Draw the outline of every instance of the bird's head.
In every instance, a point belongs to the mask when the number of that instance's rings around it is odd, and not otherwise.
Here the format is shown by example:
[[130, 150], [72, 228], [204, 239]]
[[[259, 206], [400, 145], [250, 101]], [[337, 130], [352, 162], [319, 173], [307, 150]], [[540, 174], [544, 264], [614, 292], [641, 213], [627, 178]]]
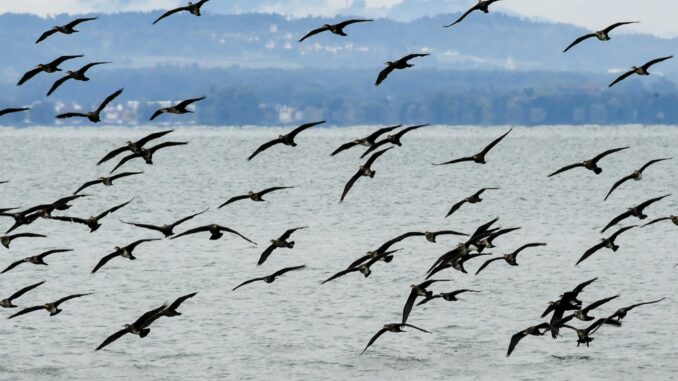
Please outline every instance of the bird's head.
[[249, 191], [248, 194], [248, 196], [254, 196], [255, 194], [255, 192], [251, 191]]
[[98, 180], [101, 181], [105, 181], [106, 179], [106, 177], [99, 177]]
[[121, 251], [121, 247], [117, 246], [115, 246], [114, 249], [116, 252], [119, 251]]
[[386, 66], [390, 66], [394, 63], [391, 61], [386, 61], [385, 64]]
[[326, 28], [330, 28], [333, 26], [330, 24], [324, 24], [323, 27]]
[[132, 325], [128, 324], [124, 324], [122, 327], [127, 330], [127, 329], [131, 329], [132, 327]]
[[133, 146], [134, 144], [133, 142], [128, 140], [127, 143], [126, 141], [127, 146]]

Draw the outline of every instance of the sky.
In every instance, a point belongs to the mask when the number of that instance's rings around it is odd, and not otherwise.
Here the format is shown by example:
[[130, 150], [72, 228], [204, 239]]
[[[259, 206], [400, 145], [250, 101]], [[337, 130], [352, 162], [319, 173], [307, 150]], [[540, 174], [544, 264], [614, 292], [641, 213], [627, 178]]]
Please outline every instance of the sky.
[[[539, 19], [569, 23], [596, 30], [618, 21], [642, 21], [637, 25], [629, 27], [628, 30], [652, 34], [663, 37], [678, 37], [678, 25], [675, 21], [675, 16], [678, 12], [678, 0], [503, 0], [490, 7], [494, 10]], [[373, 17], [392, 16], [403, 19], [410, 13], [415, 17], [458, 11], [470, 7], [477, 0], [212, 0], [204, 6], [203, 11], [209, 13], [274, 12], [296, 17], [312, 15], [333, 16], [340, 13]], [[73, 14], [95, 12], [146, 11], [169, 8], [186, 4], [184, 0], [5, 0], [0, 2], [0, 13], [13, 12], [26, 12], [46, 16], [63, 13]]]

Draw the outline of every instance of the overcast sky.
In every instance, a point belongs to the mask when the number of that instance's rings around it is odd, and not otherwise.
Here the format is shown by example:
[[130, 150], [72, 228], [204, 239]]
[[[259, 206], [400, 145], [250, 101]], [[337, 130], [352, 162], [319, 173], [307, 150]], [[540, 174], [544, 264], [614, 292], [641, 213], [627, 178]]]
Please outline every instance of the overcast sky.
[[[570, 23], [594, 29], [601, 29], [616, 21], [643, 21], [638, 26], [634, 26], [629, 29], [666, 37], [678, 37], [678, 24], [675, 20], [678, 13], [678, 0], [504, 0], [493, 5], [494, 9], [536, 18]], [[334, 15], [339, 12], [345, 12], [348, 5], [351, 14], [377, 16], [388, 15], [391, 8], [405, 1], [411, 2], [413, 6], [430, 9], [429, 13], [454, 11], [470, 6], [476, 0], [212, 0], [202, 9], [206, 12], [225, 13], [252, 11], [276, 12], [298, 17], [309, 15]], [[43, 16], [64, 13], [109, 12], [137, 10], [144, 11], [169, 8], [185, 4], [184, 0], [1, 0], [0, 5], [0, 13], [11, 12], [28, 12]]]

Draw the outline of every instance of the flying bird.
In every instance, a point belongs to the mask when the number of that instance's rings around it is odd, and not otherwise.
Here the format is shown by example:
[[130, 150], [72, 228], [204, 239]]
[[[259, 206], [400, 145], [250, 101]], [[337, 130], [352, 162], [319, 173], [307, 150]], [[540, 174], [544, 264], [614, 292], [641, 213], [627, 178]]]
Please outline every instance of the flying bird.
[[550, 174], [548, 177], [552, 177], [567, 171], [577, 168], [581, 167], [593, 171], [597, 175], [601, 174], [603, 170], [598, 166], [598, 162], [605, 157], [611, 154], [625, 150], [630, 147], [620, 147], [622, 148], [617, 148], [606, 151], [589, 160], [584, 161], [566, 166]]
[[364, 138], [354, 140], [350, 142], [343, 144], [332, 153], [331, 156], [335, 156], [339, 153], [357, 146], [364, 146], [369, 148], [377, 143], [377, 139], [384, 134], [393, 131], [403, 126], [401, 125], [397, 125], [395, 126], [387, 127], [379, 129], [370, 135]]
[[422, 53], [420, 54], [410, 54], [395, 61], [388, 61], [385, 63], [386, 67], [380, 72], [376, 81], [374, 85], [378, 86], [395, 70], [400, 70], [410, 68], [415, 65], [409, 63], [408, 61], [414, 58], [421, 57], [425, 57], [431, 55], [428, 53]]
[[389, 257], [388, 254], [383, 257], [377, 256], [372, 256], [368, 262], [355, 266], [350, 266], [346, 269], [339, 272], [333, 275], [329, 278], [322, 282], [321, 281], [321, 285], [327, 283], [350, 273], [356, 272], [360, 272], [366, 278], [370, 276], [372, 272], [370, 267], [375, 263], [381, 260]]
[[146, 242], [156, 241], [160, 239], [142, 239], [134, 242], [126, 246], [122, 247], [116, 246], [113, 253], [105, 256], [99, 261], [92, 271], [92, 273], [95, 273], [102, 267], [112, 259], [116, 257], [121, 257], [126, 258], [130, 260], [136, 260], [136, 258], [133, 254], [134, 249], [139, 245]]
[[257, 265], [259, 266], [263, 264], [276, 248], [285, 248], [292, 249], [296, 243], [293, 241], [288, 241], [292, 234], [299, 230], [305, 229], [308, 227], [300, 227], [288, 230], [281, 236], [277, 239], [271, 240], [271, 244], [261, 255], [258, 261]]
[[74, 250], [71, 249], [60, 249], [54, 250], [47, 251], [35, 256], [31, 256], [15, 262], [10, 265], [0, 273], [5, 273], [24, 263], [30, 263], [36, 265], [42, 265], [46, 266], [48, 265], [44, 260], [47, 256], [58, 253], [70, 252]]
[[8, 235], [4, 236], [0, 236], [0, 242], [5, 248], [9, 249], [10, 247], [11, 242], [15, 240], [15, 239], [24, 238], [46, 238], [47, 236], [39, 234], [31, 233], [19, 233], [21, 234]]
[[112, 186], [114, 181], [120, 178], [137, 175], [144, 173], [142, 172], [125, 172], [120, 174], [108, 177], [100, 177], [99, 179], [91, 181], [85, 183], [79, 188], [74, 193], [74, 195], [91, 186], [99, 184], [102, 184], [106, 186]]
[[644, 209], [661, 200], [665, 198], [670, 196], [670, 194], [648, 200], [638, 205], [628, 209], [627, 211], [621, 214], [616, 217], [607, 225], [603, 228], [601, 232], [604, 232], [611, 227], [616, 225], [622, 221], [628, 218], [632, 217], [636, 217], [642, 220], [646, 219], [648, 216], [644, 214]]
[[21, 112], [27, 111], [31, 109], [26, 107], [25, 107], [23, 108], [11, 108], [1, 109], [0, 112], [0, 117], [4, 116], [5, 115]]
[[206, 209], [199, 213], [193, 214], [174, 222], [171, 224], [167, 224], [160, 226], [151, 225], [147, 224], [133, 223], [122, 221], [121, 222], [134, 226], [141, 228], [146, 229], [157, 231], [163, 234], [165, 238], [170, 237], [174, 235], [174, 229], [185, 222], [190, 220], [208, 211], [210, 209]]
[[542, 336], [551, 329], [549, 323], [543, 323], [536, 326], [532, 326], [524, 330], [519, 332], [512, 336], [507, 353], [506, 357], [509, 357], [514, 350], [520, 341], [524, 338], [530, 336]]
[[597, 277], [584, 282], [576, 286], [573, 290], [563, 293], [557, 301], [553, 302], [549, 302], [549, 305], [546, 310], [541, 314], [542, 319], [552, 312], [553, 312], [550, 322], [552, 338], [556, 339], [559, 333], [559, 327], [556, 323], [560, 322], [562, 319], [565, 311], [580, 309], [582, 303], [578, 298], [579, 294], [589, 285], [597, 280]]
[[154, 112], [150, 119], [152, 121], [162, 114], [167, 113], [179, 115], [190, 113], [193, 113], [193, 111], [187, 109], [188, 106], [196, 102], [204, 100], [207, 97], [203, 97], [185, 100], [173, 106], [162, 108]]
[[346, 184], [339, 202], [343, 202], [344, 199], [357, 180], [358, 180], [362, 177], [374, 178], [376, 171], [371, 169], [372, 164], [383, 154], [394, 147], [390, 147], [372, 154], [365, 164], [359, 167], [358, 171], [356, 173]]
[[159, 21], [176, 13], [186, 11], [196, 16], [201, 16], [201, 7], [210, 0], [201, 0], [195, 3], [189, 1], [187, 6], [185, 6], [173, 9], [166, 12], [153, 22], [153, 24], [159, 23]]
[[471, 196], [466, 198], [452, 206], [448, 213], [447, 212], [446, 218], [447, 218], [458, 210], [466, 203], [474, 204], [482, 202], [484, 200], [480, 197], [486, 190], [498, 190], [501, 188], [482, 188]]
[[129, 333], [132, 334], [137, 335], [141, 338], [146, 337], [150, 332], [148, 326], [158, 318], [161, 311], [168, 307], [164, 305], [160, 307], [147, 312], [140, 317], [133, 323], [124, 325], [122, 330], [119, 331], [110, 336], [96, 348], [96, 351], [100, 350]]
[[470, 161], [474, 162], [478, 164], [486, 164], [485, 156], [500, 142], [512, 131], [512, 127], [511, 129], [500, 137], [495, 140], [482, 150], [481, 152], [469, 157], [465, 157], [442, 163], [438, 164], [432, 164], [438, 166], [454, 164], [463, 162]]
[[442, 299], [449, 302], [458, 301], [457, 295], [468, 292], [478, 293], [479, 291], [466, 289], [457, 290], [452, 292], [442, 293], [428, 297], [426, 297], [417, 304], [417, 306], [425, 304], [432, 300], [437, 299]]
[[91, 68], [95, 66], [104, 64], [108, 64], [111, 62], [94, 62], [86, 65], [75, 71], [67, 71], [65, 76], [55, 81], [47, 94], [48, 97], [57, 90], [62, 84], [71, 79], [79, 81], [88, 81], [91, 79], [86, 76], [86, 72]]
[[165, 148], [177, 146], [187, 145], [189, 142], [164, 142], [150, 148], [142, 148], [139, 153], [133, 153], [121, 159], [119, 163], [115, 166], [111, 172], [112, 173], [129, 161], [138, 158], [142, 158], [147, 165], [154, 165], [153, 158], [154, 154], [159, 150]]
[[263, 281], [269, 284], [274, 282], [278, 277], [283, 275], [291, 271], [299, 270], [305, 268], [305, 264], [300, 266], [290, 267], [282, 269], [268, 276], [251, 279], [242, 283], [234, 288], [233, 287], [233, 291], [234, 291], [243, 286], [251, 283], [259, 281]]
[[384, 139], [376, 143], [368, 148], [361, 156], [362, 159], [377, 149], [382, 146], [389, 143], [393, 144], [395, 146], [402, 146], [401, 139], [403, 136], [411, 131], [424, 127], [428, 127], [428, 124], [424, 124], [420, 125], [417, 125], [405, 128], [394, 135], [389, 135]]
[[110, 152], [103, 157], [97, 164], [98, 165], [110, 160], [123, 153], [127, 151], [131, 151], [133, 153], [140, 153], [142, 149], [149, 141], [157, 139], [162, 137], [174, 131], [175, 130], [169, 130], [167, 131], [163, 131], [150, 134], [143, 138], [135, 142], [127, 141], [126, 145], [122, 147], [116, 149]]
[[54, 316], [62, 312], [62, 309], [59, 309], [60, 304], [67, 301], [75, 298], [79, 298], [85, 296], [93, 294], [91, 293], [87, 293], [83, 294], [76, 294], [64, 297], [54, 302], [45, 304], [43, 305], [26, 308], [7, 318], [11, 319], [22, 315], [41, 310], [45, 310], [49, 312], [50, 316]]
[[48, 218], [54, 210], [66, 210], [72, 207], [68, 204], [74, 200], [82, 197], [86, 197], [86, 195], [76, 195], [74, 196], [64, 197], [50, 204], [41, 204], [19, 212], [13, 213], [0, 213], [0, 216], [6, 216], [14, 218], [15, 224], [6, 232], [8, 233], [23, 225], [29, 225], [41, 217], [44, 218]]
[[101, 226], [100, 220], [122, 208], [126, 206], [134, 200], [134, 198], [124, 203], [119, 205], [118, 205], [103, 212], [96, 216], [91, 216], [88, 218], [83, 218], [63, 216], [52, 216], [48, 218], [55, 220], [74, 223], [83, 224], [90, 228], [90, 233], [92, 233], [99, 229]]
[[55, 117], [61, 119], [76, 117], [81, 117], [86, 118], [93, 123], [97, 123], [101, 121], [101, 113], [107, 106], [111, 102], [120, 95], [123, 91], [123, 89], [119, 89], [119, 90], [112, 94], [107, 97], [99, 106], [96, 110], [87, 113], [83, 113], [73, 112], [60, 114]]
[[249, 199], [256, 202], [264, 202], [263, 196], [269, 193], [281, 190], [290, 189], [294, 187], [272, 187], [266, 189], [259, 192], [255, 192], [251, 191], [247, 193], [249, 194], [236, 196], [231, 198], [218, 207], [220, 209], [225, 206], [238, 201], [243, 200]]
[[67, 24], [60, 26], [55, 26], [51, 29], [43, 33], [35, 43], [35, 45], [46, 39], [52, 35], [56, 33], [62, 33], [67, 35], [79, 32], [80, 31], [73, 29], [78, 25], [83, 22], [92, 21], [97, 19], [97, 16], [92, 18], [79, 18], [70, 22]]
[[399, 333], [404, 332], [403, 328], [407, 327], [415, 329], [425, 333], [430, 333], [430, 332], [410, 324], [390, 323], [392, 324], [387, 324], [371, 338], [364, 350], [361, 353], [361, 355], [364, 354], [367, 349], [382, 335], [387, 332]]
[[584, 35], [578, 38], [573, 42], [563, 51], [564, 53], [568, 51], [573, 47], [586, 40], [594, 37], [601, 41], [608, 41], [611, 39], [609, 33], [613, 30], [621, 26], [625, 25], [639, 23], [634, 21], [635, 22], [621, 22], [613, 24], [602, 30], [592, 33]]
[[566, 323], [575, 318], [582, 321], [592, 321], [596, 319], [588, 314], [595, 309], [619, 297], [619, 295], [610, 297], [606, 298], [597, 301], [591, 304], [584, 308], [574, 310], [572, 314], [562, 319], [557, 325], [561, 326]]
[[236, 235], [250, 243], [256, 245], [256, 243], [239, 233], [227, 227], [223, 227], [217, 224], [213, 224], [188, 230], [171, 238], [172, 239], [176, 239], [185, 236], [199, 233], [204, 232], [210, 232], [210, 240], [217, 240], [223, 237], [223, 232], [227, 232]]
[[512, 266], [518, 266], [517, 259], [517, 255], [524, 250], [528, 248], [546, 246], [546, 243], [531, 243], [525, 245], [521, 247], [515, 251], [509, 254], [504, 255], [500, 257], [494, 258], [487, 261], [478, 269], [475, 275], [477, 275], [485, 268], [491, 263], [502, 259], [508, 264]]
[[614, 81], [609, 85], [610, 88], [632, 75], [635, 74], [642, 76], [646, 76], [650, 75], [649, 68], [656, 64], [667, 60], [673, 58], [672, 54], [671, 56], [664, 57], [652, 60], [639, 67], [633, 66], [631, 70], [626, 72], [620, 76]]
[[678, 226], [678, 215], [672, 215], [668, 217], [664, 217], [656, 219], [642, 226], [644, 227], [655, 224], [660, 222], [667, 221], [671, 221], [674, 225]]
[[594, 333], [606, 322], [606, 318], [601, 318], [596, 321], [588, 327], [582, 329], [578, 329], [572, 326], [563, 323], [560, 327], [568, 328], [574, 330], [577, 334], [578, 338], [577, 343], [578, 348], [581, 344], [585, 344], [588, 348], [590, 343], [595, 339], [590, 336]]
[[641, 181], [643, 176], [643, 172], [650, 166], [657, 163], [664, 161], [671, 160], [671, 158], [665, 158], [659, 159], [652, 160], [648, 162], [642, 167], [631, 174], [623, 178], [614, 184], [604, 199], [607, 200], [612, 193], [620, 186], [626, 182], [630, 180]]
[[252, 155], [248, 157], [248, 161], [251, 160], [262, 152], [278, 144], [282, 144], [287, 146], [296, 147], [297, 145], [294, 140], [296, 136], [300, 133], [305, 130], [321, 124], [323, 124], [327, 121], [323, 121], [315, 122], [302, 125], [295, 129], [291, 132], [285, 135], [281, 135], [276, 139], [270, 141], [260, 146], [256, 150]]
[[486, 14], [489, 13], [489, 6], [500, 0], [478, 0], [478, 3], [472, 7], [463, 14], [457, 20], [451, 24], [444, 26], [447, 28], [455, 25], [459, 23], [465, 19], [468, 15], [475, 11], [480, 11]]
[[38, 283], [28, 286], [16, 292], [9, 297], [0, 301], [0, 307], [7, 308], [17, 308], [17, 306], [13, 304], [13, 300], [18, 298], [37, 287], [46, 282], [43, 281]]
[[69, 55], [65, 56], [62, 56], [46, 64], [39, 64], [33, 69], [25, 73], [22, 77], [17, 84], [17, 86], [20, 86], [38, 74], [42, 72], [49, 73], [54, 73], [60, 71], [59, 65], [68, 60], [79, 58], [83, 57], [83, 55]]
[[637, 226], [636, 225], [625, 227], [620, 229], [608, 238], [604, 238], [600, 243], [592, 247], [586, 251], [576, 264], [577, 265], [582, 262], [601, 249], [606, 248], [613, 250], [615, 253], [620, 247], [615, 243], [617, 238], [622, 234], [627, 231]]
[[645, 305], [654, 304], [662, 301], [666, 298], [661, 298], [661, 299], [653, 301], [634, 304], [630, 306], [618, 309], [614, 314], [609, 317], [608, 316], [608, 320], [617, 319], [615, 320], [619, 322], [625, 318], [630, 311], [637, 307]]
[[450, 280], [436, 280], [427, 280], [417, 285], [411, 285], [411, 290], [403, 310], [402, 320], [402, 324], [406, 324], [412, 309], [417, 298], [421, 296], [426, 298], [430, 298], [433, 296], [433, 292], [427, 289], [429, 287], [433, 284], [437, 282], [446, 282]]
[[194, 297], [198, 293], [196, 292], [179, 297], [173, 303], [161, 310], [159, 317], [173, 317], [180, 316], [183, 314], [177, 311], [177, 310], [181, 305], [184, 302], [189, 299]]
[[298, 41], [301, 42], [312, 36], [323, 32], [328, 31], [336, 35], [343, 36], [347, 36], [343, 29], [349, 25], [356, 23], [369, 22], [374, 21], [370, 19], [351, 19], [335, 24], [325, 24], [321, 27], [313, 30], [309, 32]]

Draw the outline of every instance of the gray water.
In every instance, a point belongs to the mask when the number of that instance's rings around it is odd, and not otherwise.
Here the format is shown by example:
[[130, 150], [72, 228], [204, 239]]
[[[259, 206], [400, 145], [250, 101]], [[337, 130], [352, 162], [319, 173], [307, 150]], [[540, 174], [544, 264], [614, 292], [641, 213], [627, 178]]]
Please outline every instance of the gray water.
[[[338, 203], [343, 186], [361, 163], [356, 149], [330, 159], [329, 154], [343, 142], [367, 135], [373, 128], [317, 129], [298, 135], [298, 148], [275, 147], [250, 162], [244, 160], [258, 145], [282, 133], [283, 129], [179, 129], [163, 140], [187, 141], [191, 144], [158, 152], [153, 166], [133, 161], [124, 170], [144, 170], [145, 175], [118, 180], [113, 187], [93, 187], [84, 192], [94, 196], [76, 202], [62, 215], [89, 216], [135, 197], [131, 205], [104, 219], [102, 228], [91, 235], [85, 226], [42, 219], [20, 230], [48, 234], [48, 239], [16, 240], [9, 251], [0, 247], [0, 267], [51, 248], [73, 248], [75, 252], [48, 256], [49, 268], [26, 264], [0, 276], [2, 298], [22, 287], [43, 280], [48, 282], [15, 302], [23, 307], [45, 303], [72, 293], [95, 292], [89, 296], [63, 303], [63, 313], [51, 319], [44, 310], [0, 323], [0, 379], [93, 379], [372, 380], [527, 379], [672, 379], [678, 372], [676, 285], [678, 230], [670, 222], [630, 231], [619, 239], [620, 252], [602, 251], [575, 268], [576, 260], [602, 237], [597, 231], [625, 208], [670, 192], [675, 195], [647, 209], [652, 218], [678, 213], [678, 130], [670, 127], [637, 127], [612, 128], [580, 127], [518, 128], [488, 156], [488, 165], [463, 164], [436, 168], [429, 164], [477, 152], [508, 128], [425, 128], [405, 136], [402, 147], [388, 152], [375, 163], [376, 178], [359, 180], [343, 204]], [[68, 195], [84, 182], [106, 174], [116, 162], [98, 167], [94, 164], [108, 151], [148, 133], [149, 129], [4, 129], [0, 129], [0, 180], [11, 180], [0, 187], [0, 207], [27, 207]], [[522, 226], [521, 230], [497, 240], [496, 255], [510, 252], [527, 242], [546, 242], [549, 246], [521, 253], [518, 268], [495, 262], [478, 276], [472, 275], [483, 260], [467, 263], [468, 275], [449, 269], [438, 277], [452, 281], [432, 288], [437, 292], [469, 287], [483, 292], [463, 295], [458, 303], [435, 301], [414, 310], [409, 322], [433, 332], [385, 333], [363, 356], [358, 356], [372, 335], [385, 323], [399, 322], [410, 284], [421, 282], [431, 262], [458, 243], [457, 237], [441, 237], [436, 245], [414, 237], [395, 246], [403, 249], [389, 265], [378, 263], [369, 279], [355, 273], [320, 287], [319, 283], [367, 251], [407, 231], [453, 229], [467, 232], [498, 216], [502, 227]], [[620, 293], [621, 297], [593, 313], [602, 317], [625, 305], [666, 297], [665, 302], [632, 310], [622, 328], [602, 327], [590, 348], [576, 346], [576, 335], [567, 329], [558, 341], [545, 336], [524, 338], [510, 358], [504, 357], [511, 335], [539, 322], [548, 301], [593, 276], [600, 278], [580, 295], [585, 303]], [[123, 224], [119, 220], [157, 224], [167, 223], [209, 207], [211, 211], [180, 227], [176, 231], [215, 222], [235, 229], [259, 243], [257, 247], [230, 235], [212, 243], [205, 234], [139, 245], [136, 261], [116, 258], [94, 275], [89, 272], [114, 246], [160, 235]], [[191, 292], [199, 294], [181, 305], [182, 317], [159, 319], [146, 339], [128, 335], [98, 353], [93, 349], [112, 333], [160, 303]], [[601, 161], [601, 176], [580, 169], [549, 180], [545, 175], [567, 164], [592, 157], [608, 148], [628, 145], [632, 148]], [[310, 226], [292, 236], [298, 245], [292, 250], [277, 250], [260, 269], [255, 263], [269, 240], [296, 226]], [[606, 203], [602, 200], [613, 183], [652, 158], [677, 157], [646, 170], [644, 181], [624, 184]], [[219, 210], [215, 208], [232, 195], [280, 185], [297, 188], [268, 195], [266, 203], [240, 202]], [[272, 284], [258, 283], [230, 292], [238, 283], [285, 267], [306, 264], [307, 270], [287, 274]], [[487, 192], [483, 204], [467, 205], [446, 221], [448, 207], [482, 187], [502, 187], [501, 191]], [[1, 219], [3, 231], [11, 225], [11, 219]]]

